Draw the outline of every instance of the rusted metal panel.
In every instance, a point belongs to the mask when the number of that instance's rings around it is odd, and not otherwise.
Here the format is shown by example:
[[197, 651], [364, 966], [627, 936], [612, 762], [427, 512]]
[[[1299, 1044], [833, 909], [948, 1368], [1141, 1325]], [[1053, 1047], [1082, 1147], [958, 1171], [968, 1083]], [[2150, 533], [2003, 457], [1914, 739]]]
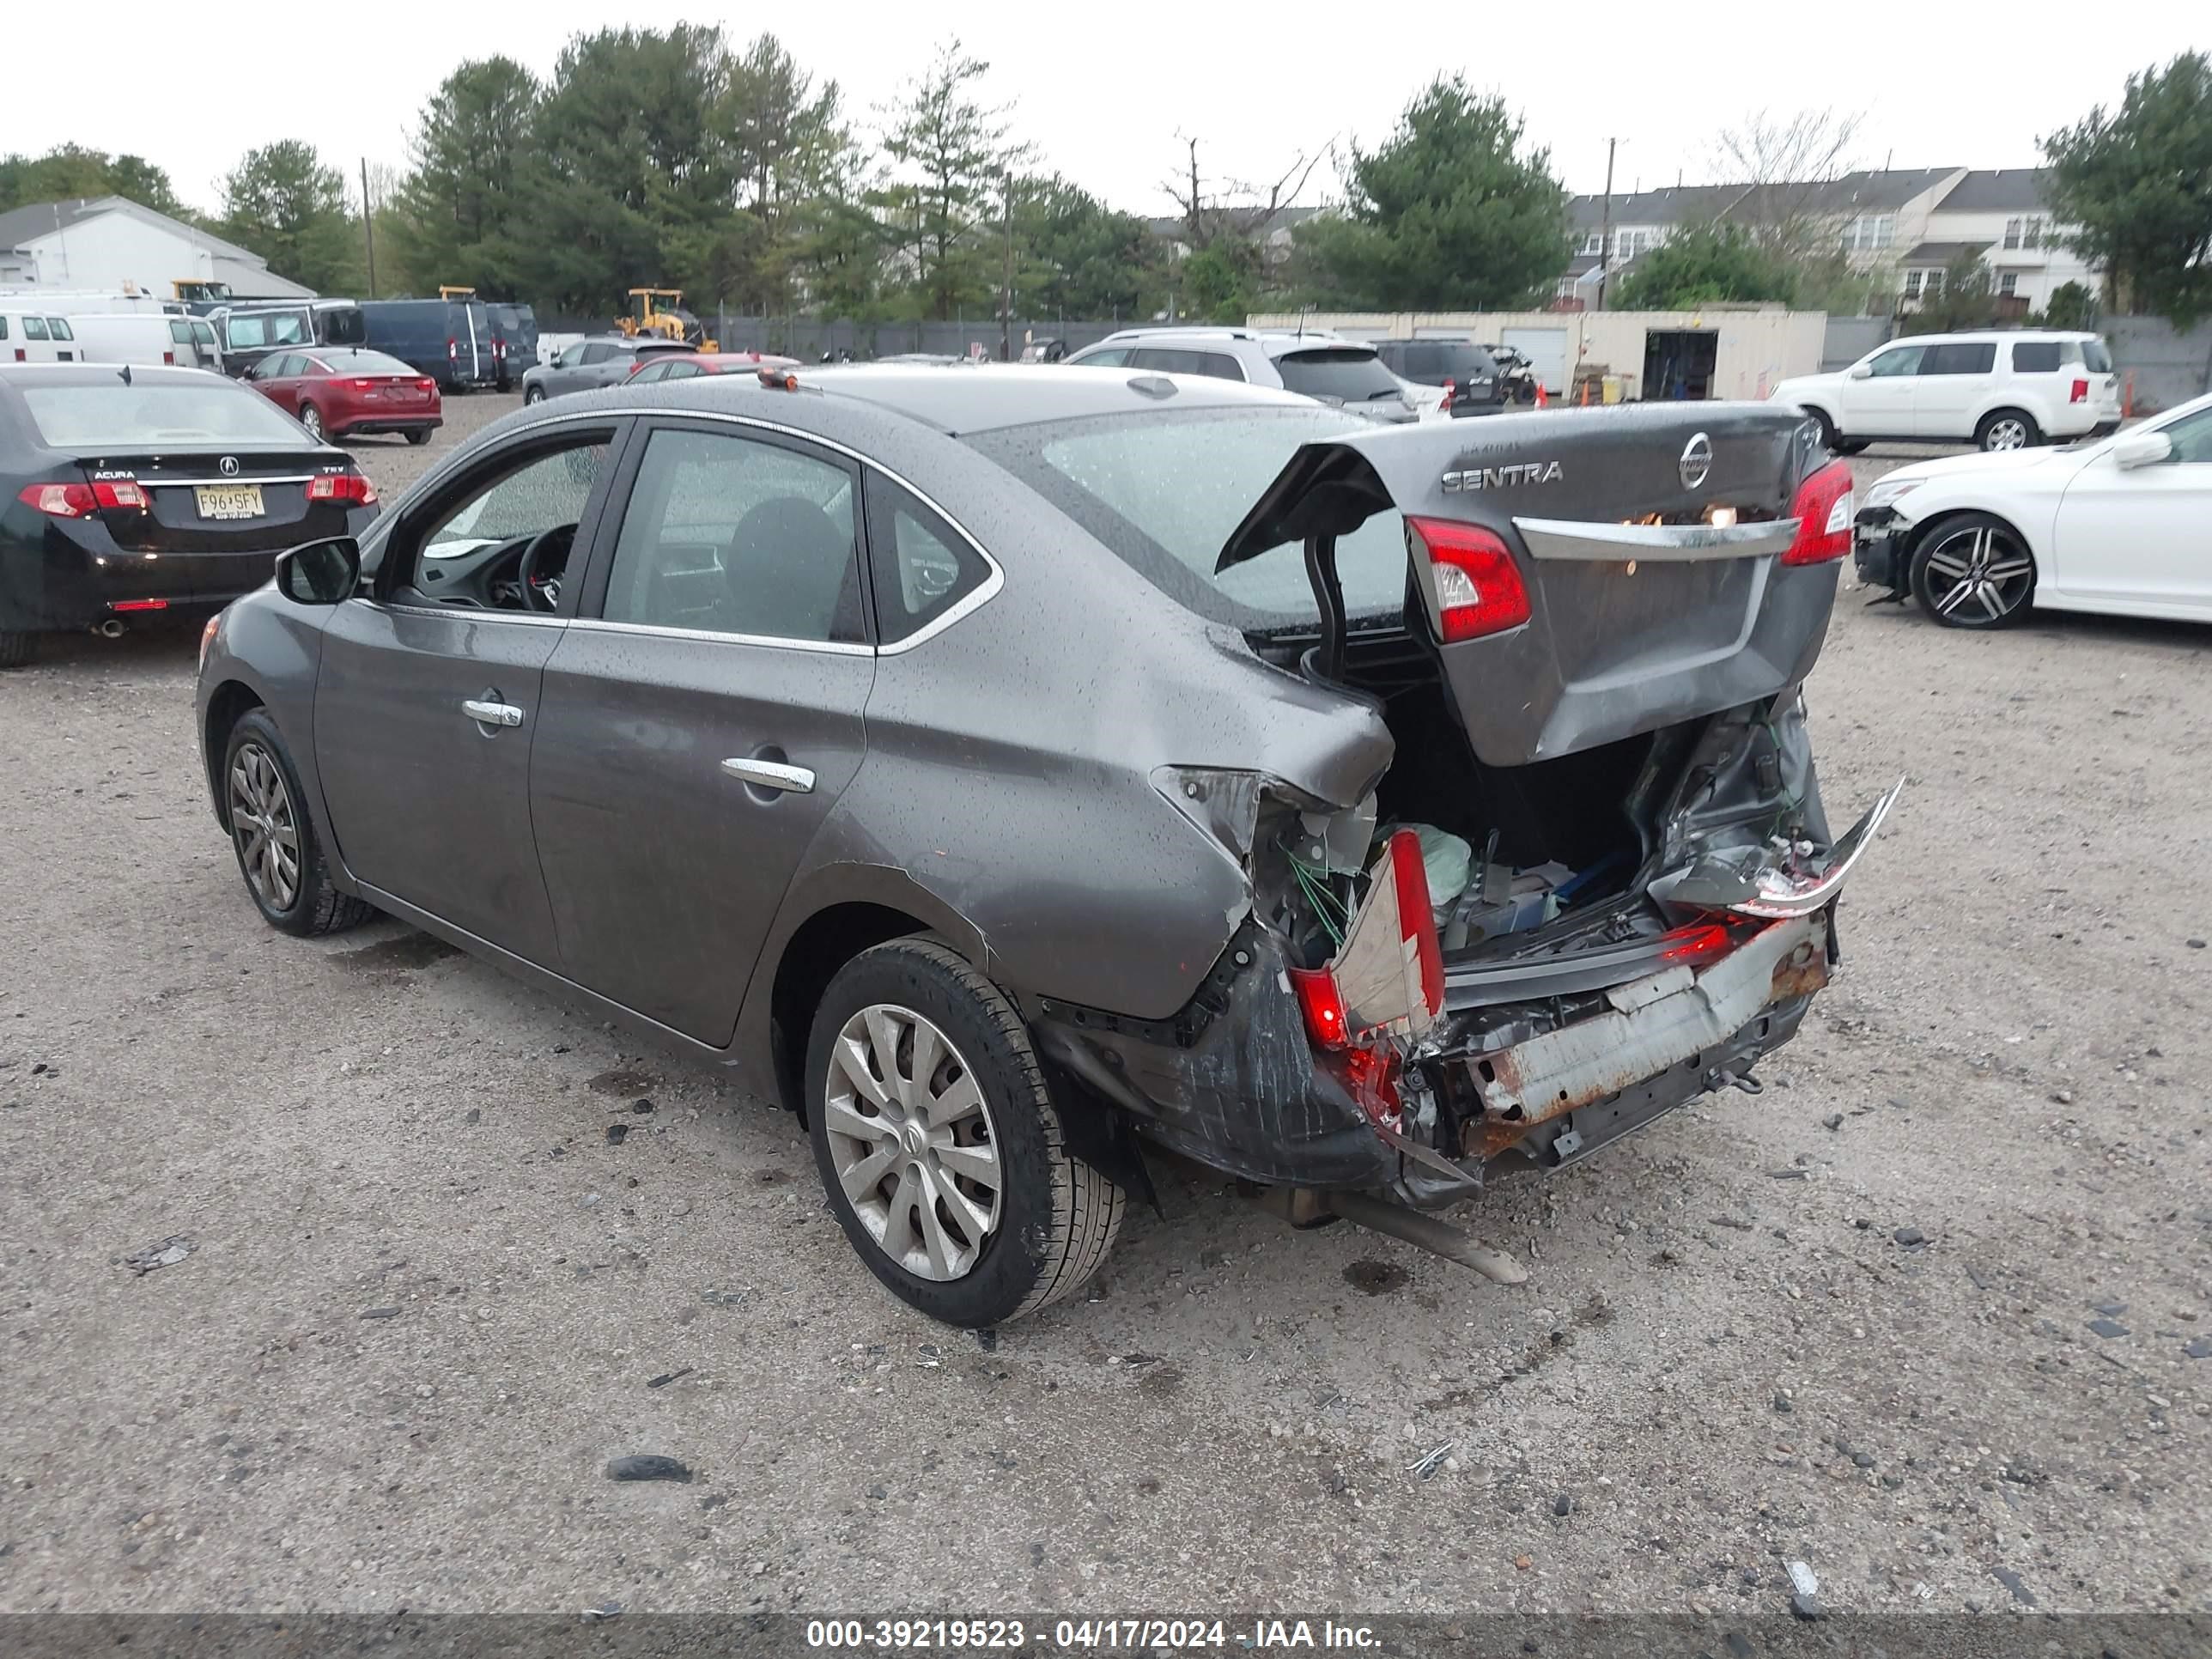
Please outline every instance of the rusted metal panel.
[[1535, 1125], [1606, 1097], [1679, 1065], [1694, 1064], [1704, 1051], [1720, 1046], [1772, 1001], [1814, 992], [1826, 982], [1825, 916], [1777, 921], [1687, 984], [1666, 984], [1674, 975], [1662, 975], [1618, 1000], [1630, 1007], [1615, 1007], [1468, 1062], [1486, 1111], [1468, 1127], [1462, 1141], [1469, 1156], [1492, 1157], [1510, 1148]]

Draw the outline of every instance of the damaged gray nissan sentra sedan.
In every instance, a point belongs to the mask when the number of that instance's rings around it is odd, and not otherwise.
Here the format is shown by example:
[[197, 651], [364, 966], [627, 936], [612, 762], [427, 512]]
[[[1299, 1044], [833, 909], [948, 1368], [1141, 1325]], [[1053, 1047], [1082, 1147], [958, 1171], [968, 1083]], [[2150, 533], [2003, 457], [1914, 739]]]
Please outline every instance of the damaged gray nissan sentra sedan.
[[830, 1204], [870, 1269], [899, 1297], [940, 1320], [985, 1326], [1064, 1298], [1101, 1263], [1153, 1146], [1264, 1188], [1295, 1219], [1338, 1214], [1413, 1235], [1502, 1160], [1562, 1166], [1697, 1095], [1737, 1082], [1795, 1030], [1835, 959], [1834, 896], [1890, 799], [1840, 837], [1823, 816], [1797, 688], [1818, 657], [1850, 528], [1850, 478], [1796, 412], [1738, 404], [1575, 411], [1386, 429], [1286, 395], [1204, 380], [1071, 370], [860, 368], [590, 394], [499, 421], [418, 483], [364, 536], [294, 549], [272, 586], [229, 607], [204, 640], [197, 703], [209, 781], [253, 901], [274, 927], [309, 935], [386, 911], [596, 1009], [643, 1021], [804, 1114]]

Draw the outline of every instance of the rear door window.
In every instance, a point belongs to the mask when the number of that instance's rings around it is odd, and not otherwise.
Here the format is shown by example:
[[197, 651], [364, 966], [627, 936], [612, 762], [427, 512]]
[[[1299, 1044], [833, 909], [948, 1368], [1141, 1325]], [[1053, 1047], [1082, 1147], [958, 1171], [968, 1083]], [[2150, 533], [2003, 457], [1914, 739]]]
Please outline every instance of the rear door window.
[[871, 568], [879, 641], [888, 646], [915, 635], [951, 610], [989, 578], [989, 567], [961, 535], [906, 489], [872, 471], [867, 481], [866, 516]]
[[602, 615], [608, 621], [802, 642], [864, 643], [853, 474], [844, 465], [757, 438], [665, 427], [652, 433], [626, 507], [610, 568]]
[[1201, 372], [1201, 361], [1205, 355], [1192, 349], [1164, 348], [1141, 348], [1131, 353], [1131, 366], [1142, 369], [1162, 373], [1197, 374]]
[[52, 339], [58, 341], [70, 341], [74, 339], [73, 331], [66, 319], [59, 317], [49, 317], [46, 320]]
[[1131, 356], [1127, 348], [1108, 348], [1083, 355], [1077, 366], [1119, 367], [1127, 365]]
[[1329, 348], [1288, 352], [1275, 361], [1285, 388], [1296, 393], [1356, 405], [1402, 396], [1397, 380], [1370, 349]]
[[1200, 353], [1199, 373], [1208, 376], [1242, 382], [1245, 378], [1243, 368], [1235, 357], [1226, 353]]
[[1923, 375], [1987, 374], [1994, 370], [1996, 347], [1995, 342], [1967, 342], [1929, 345], [1919, 372]]
[[2061, 361], [2061, 343], [2051, 341], [2021, 341], [2014, 343], [2011, 350], [2011, 367], [2014, 372], [2025, 374], [2057, 372]]
[[45, 319], [40, 317], [26, 315], [21, 319], [24, 335], [27, 339], [46, 340], [49, 337]]

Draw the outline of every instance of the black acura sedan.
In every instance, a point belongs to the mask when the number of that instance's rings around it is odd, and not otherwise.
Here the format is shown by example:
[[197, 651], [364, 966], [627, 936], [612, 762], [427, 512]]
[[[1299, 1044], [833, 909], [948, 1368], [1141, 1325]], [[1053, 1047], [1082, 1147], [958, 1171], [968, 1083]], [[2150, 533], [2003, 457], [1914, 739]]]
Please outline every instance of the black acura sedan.
[[253, 905], [276, 929], [319, 934], [386, 911], [594, 1011], [639, 1022], [805, 1115], [828, 1201], [869, 1269], [913, 1306], [953, 1323], [983, 1327], [1068, 1297], [1098, 1266], [1157, 1147], [1267, 1190], [1295, 1220], [1334, 1215], [1412, 1237], [1504, 1164], [1561, 1169], [1692, 1099], [1737, 1084], [1795, 1031], [1837, 959], [1832, 907], [1889, 799], [1838, 836], [1824, 817], [1798, 686], [1818, 658], [1850, 531], [1850, 471], [1820, 453], [1809, 420], [1766, 404], [1656, 405], [1387, 427], [1290, 394], [1212, 379], [1071, 368], [867, 368], [718, 376], [581, 395], [495, 422], [418, 482], [366, 536], [303, 545], [209, 628], [197, 698], [207, 781]]
[[278, 551], [306, 540], [364, 532], [378, 511], [374, 488], [344, 453], [312, 437], [294, 420], [250, 388], [202, 370], [91, 364], [0, 366], [0, 669], [28, 661], [38, 634], [90, 629], [117, 635], [135, 615], [221, 605], [267, 581]]

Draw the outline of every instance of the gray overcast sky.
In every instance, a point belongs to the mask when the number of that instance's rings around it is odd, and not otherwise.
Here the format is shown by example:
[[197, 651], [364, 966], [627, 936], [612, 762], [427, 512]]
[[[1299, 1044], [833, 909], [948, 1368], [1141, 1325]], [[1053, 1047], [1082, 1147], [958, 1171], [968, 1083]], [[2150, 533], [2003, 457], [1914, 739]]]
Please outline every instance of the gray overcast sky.
[[1177, 131], [1199, 136], [1207, 173], [1255, 178], [1279, 172], [1295, 153], [1350, 137], [1371, 145], [1431, 73], [1458, 71], [1508, 97], [1572, 190], [1602, 185], [1607, 134], [1622, 137], [1615, 188], [1712, 179], [1715, 133], [1754, 107], [1864, 110], [1859, 159], [1864, 165], [2014, 167], [2034, 164], [2037, 137], [2120, 94], [2126, 73], [2212, 40], [2201, 5], [2158, 0], [2126, 8], [2127, 27], [2102, 27], [2078, 7], [1932, 4], [1850, 17], [1828, 6], [1592, 3], [1502, 8], [1411, 0], [1383, 7], [1286, 0], [1262, 9], [1139, 0], [1079, 9], [1059, 0], [975, 0], [945, 7], [864, 0], [750, 9], [564, 0], [486, 5], [367, 0], [319, 16], [280, 9], [243, 25], [179, 13], [172, 3], [112, 3], [98, 8], [100, 46], [76, 69], [10, 77], [0, 149], [39, 152], [64, 141], [142, 155], [167, 167], [185, 200], [213, 208], [219, 179], [249, 145], [289, 137], [310, 140], [335, 164], [406, 163], [408, 136], [425, 97], [461, 59], [504, 52], [543, 76], [573, 32], [646, 21], [718, 23], [739, 42], [769, 30], [817, 75], [836, 78], [862, 127], [951, 33], [993, 65], [990, 85], [1047, 162], [1120, 208], [1152, 214], [1172, 210], [1158, 184], [1178, 161]]

